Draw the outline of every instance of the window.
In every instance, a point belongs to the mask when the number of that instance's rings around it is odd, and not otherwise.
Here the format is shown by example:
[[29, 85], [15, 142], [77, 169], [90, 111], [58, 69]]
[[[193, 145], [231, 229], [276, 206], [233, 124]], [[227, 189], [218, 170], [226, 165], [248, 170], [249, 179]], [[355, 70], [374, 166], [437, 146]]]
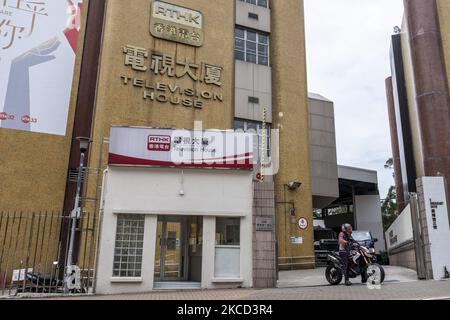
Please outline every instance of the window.
[[240, 218], [216, 218], [216, 245], [221, 246], [240, 246]]
[[235, 58], [239, 60], [262, 65], [269, 66], [269, 36], [262, 33], [241, 28], [236, 28], [235, 33]]
[[265, 8], [268, 8], [268, 0], [241, 0], [239, 1], [245, 2], [251, 4], [257, 5]]
[[[253, 121], [247, 120], [235, 119], [234, 124], [235, 131], [242, 131], [248, 133], [253, 133], [256, 135], [258, 139], [257, 143], [258, 143], [259, 148], [261, 148], [263, 140], [262, 127], [262, 122]], [[266, 139], [267, 156], [270, 156], [270, 142], [271, 126], [270, 124], [266, 124]]]
[[240, 276], [240, 218], [222, 218], [216, 217], [216, 242], [214, 266], [214, 276], [217, 278], [239, 278]]
[[113, 269], [113, 277], [141, 277], [144, 233], [145, 217], [141, 215], [126, 215], [122, 214], [118, 215], [117, 224], [115, 247]]

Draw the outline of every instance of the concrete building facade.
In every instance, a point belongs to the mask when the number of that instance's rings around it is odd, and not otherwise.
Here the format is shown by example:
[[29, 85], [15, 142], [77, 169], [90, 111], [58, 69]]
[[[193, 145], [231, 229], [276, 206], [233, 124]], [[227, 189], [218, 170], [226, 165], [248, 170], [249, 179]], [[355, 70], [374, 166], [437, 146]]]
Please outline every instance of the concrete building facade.
[[[256, 168], [252, 179], [241, 184], [249, 196], [245, 218], [242, 223], [245, 258], [237, 281], [227, 285], [259, 286], [266, 287], [275, 285], [277, 264], [290, 268], [314, 268], [309, 122], [306, 70], [303, 0], [266, 1], [218, 0], [212, 5], [208, 0], [174, 0], [169, 2], [142, 0], [130, 2], [115, 0], [84, 0], [79, 39], [67, 130], [63, 137], [0, 128], [0, 164], [1, 183], [0, 210], [46, 211], [53, 210], [69, 213], [74, 205], [76, 183], [73, 178], [77, 173], [80, 156], [77, 137], [83, 136], [93, 139], [87, 154], [87, 169], [82, 191], [84, 211], [99, 212], [102, 233], [110, 240], [120, 222], [112, 212], [101, 211], [101, 197], [105, 187], [102, 174], [108, 167], [110, 129], [114, 126], [185, 129], [194, 129], [195, 123], [201, 122], [202, 129], [256, 131], [260, 140], [267, 139], [266, 148], [271, 145], [268, 133], [261, 134], [262, 128], [279, 130], [279, 167], [275, 176], [266, 175], [260, 183], [263, 173]], [[115, 293], [112, 261], [102, 257], [111, 248], [107, 242], [99, 242], [99, 256], [102, 273], [98, 286]], [[147, 245], [159, 246], [152, 237], [158, 224], [157, 217], [146, 215], [144, 219], [147, 228], [143, 236]], [[203, 237], [214, 238], [215, 215], [211, 208], [210, 213], [196, 214], [203, 218]], [[202, 266], [201, 282], [206, 288], [213, 285], [212, 265]], [[273, 230], [256, 231], [257, 218], [272, 219]], [[122, 171], [112, 168], [109, 172], [112, 184]], [[122, 220], [121, 224], [134, 223], [140, 226], [141, 218], [137, 214], [136, 219]], [[292, 182], [300, 182], [300, 188], [294, 189], [287, 187]], [[152, 289], [153, 279], [144, 283], [145, 290]], [[133, 215], [133, 202], [123, 209]], [[299, 219], [309, 222], [306, 227], [298, 228]], [[68, 237], [68, 224], [62, 229], [62, 237]], [[141, 171], [137, 169], [125, 178], [131, 179]], [[145, 267], [152, 268], [151, 252]], [[150, 210], [154, 213], [158, 208], [141, 208], [134, 211]], [[222, 173], [216, 172], [215, 181], [221, 181]], [[230, 179], [239, 173], [229, 171]], [[163, 225], [174, 223], [164, 218]], [[149, 168], [145, 174], [154, 179]], [[132, 282], [124, 280], [125, 286]]]

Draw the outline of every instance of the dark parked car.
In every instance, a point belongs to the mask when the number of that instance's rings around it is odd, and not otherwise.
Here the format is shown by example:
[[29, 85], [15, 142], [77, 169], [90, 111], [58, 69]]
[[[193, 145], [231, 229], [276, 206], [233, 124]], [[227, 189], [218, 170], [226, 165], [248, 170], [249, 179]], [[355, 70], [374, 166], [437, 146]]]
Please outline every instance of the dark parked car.
[[338, 243], [337, 236], [336, 232], [331, 229], [324, 228], [318, 227], [314, 227], [314, 245], [315, 255], [316, 267], [326, 267], [328, 260], [328, 251], [336, 251], [338, 248]]
[[323, 228], [319, 227], [315, 227], [314, 230], [314, 246], [315, 250], [335, 251], [337, 249], [338, 243], [337, 236], [336, 232], [331, 229]]

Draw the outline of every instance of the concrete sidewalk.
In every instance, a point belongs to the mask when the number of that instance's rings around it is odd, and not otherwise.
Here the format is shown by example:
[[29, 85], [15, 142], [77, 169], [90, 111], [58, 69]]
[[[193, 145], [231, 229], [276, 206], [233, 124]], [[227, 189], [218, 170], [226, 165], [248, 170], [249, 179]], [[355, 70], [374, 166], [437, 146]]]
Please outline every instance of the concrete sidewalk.
[[348, 287], [343, 285], [331, 286], [326, 282], [324, 274], [325, 269], [305, 270], [280, 272], [280, 279], [277, 288], [260, 290], [252, 289], [204, 290], [155, 291], [144, 293], [113, 295], [100, 295], [65, 297], [50, 297], [46, 299], [69, 300], [450, 300], [450, 280], [436, 281], [418, 281], [414, 270], [398, 267], [385, 266], [386, 276], [386, 281], [380, 288], [374, 289], [360, 283], [360, 279], [354, 279], [354, 286]]
[[335, 286], [326, 286], [287, 288], [278, 288], [261, 290], [245, 289], [221, 290], [201, 290], [152, 292], [135, 294], [111, 295], [107, 295], [49, 298], [47, 299], [66, 300], [450, 300], [450, 280], [445, 281], [423, 281], [393, 282], [382, 285], [380, 289], [369, 289], [366, 285], [358, 284], [348, 287], [343, 285]]

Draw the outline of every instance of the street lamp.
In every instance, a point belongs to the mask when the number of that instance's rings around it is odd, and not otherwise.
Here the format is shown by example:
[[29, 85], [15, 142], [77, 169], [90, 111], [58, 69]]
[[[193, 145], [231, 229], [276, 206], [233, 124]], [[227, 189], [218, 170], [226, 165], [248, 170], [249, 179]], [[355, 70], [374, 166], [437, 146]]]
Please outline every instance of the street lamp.
[[92, 140], [86, 137], [78, 137], [75, 139], [79, 141], [80, 153], [80, 162], [78, 170], [77, 183], [76, 195], [75, 199], [74, 208], [71, 213], [71, 218], [72, 222], [68, 254], [66, 266], [66, 276], [64, 290], [67, 294], [69, 290], [68, 286], [68, 282], [72, 273], [72, 259], [75, 240], [75, 236], [77, 221], [81, 216], [81, 207], [82, 207], [80, 199], [81, 190], [82, 182], [82, 177], [84, 169], [84, 163], [85, 155], [87, 151]]

